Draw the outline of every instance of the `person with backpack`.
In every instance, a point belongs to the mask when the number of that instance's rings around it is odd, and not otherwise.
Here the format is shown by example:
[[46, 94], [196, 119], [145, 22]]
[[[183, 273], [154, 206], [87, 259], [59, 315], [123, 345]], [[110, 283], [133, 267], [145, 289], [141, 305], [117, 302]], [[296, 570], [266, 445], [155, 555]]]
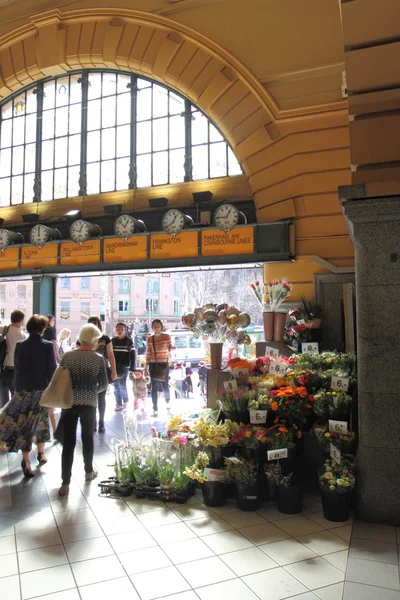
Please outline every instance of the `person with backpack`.
[[126, 335], [126, 325], [121, 322], [116, 324], [116, 331], [117, 335], [111, 339], [115, 359], [117, 379], [114, 382], [114, 389], [116, 404], [115, 411], [123, 410], [127, 405], [128, 401], [127, 382], [128, 371], [134, 372], [136, 364], [136, 351], [132, 339]]
[[25, 313], [19, 309], [15, 309], [10, 316], [11, 322], [10, 326], [3, 328], [3, 338], [0, 344], [0, 366], [2, 375], [3, 391], [1, 403], [3, 407], [9, 400], [14, 391], [14, 387], [13, 383], [14, 377], [14, 356], [16, 345], [18, 341], [26, 339], [26, 336], [22, 329], [25, 317]]

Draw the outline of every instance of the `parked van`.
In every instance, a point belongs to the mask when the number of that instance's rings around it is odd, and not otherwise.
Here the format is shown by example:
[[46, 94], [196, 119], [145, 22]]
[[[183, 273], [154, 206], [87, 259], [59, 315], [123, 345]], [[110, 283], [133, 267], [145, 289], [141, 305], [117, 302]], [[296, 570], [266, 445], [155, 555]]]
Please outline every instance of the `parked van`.
[[168, 332], [172, 341], [172, 345], [177, 348], [172, 353], [172, 358], [173, 362], [182, 361], [186, 361], [191, 362], [192, 366], [198, 366], [199, 360], [204, 360], [205, 352], [202, 340], [196, 339], [189, 330], [182, 329], [182, 330], [175, 329]]

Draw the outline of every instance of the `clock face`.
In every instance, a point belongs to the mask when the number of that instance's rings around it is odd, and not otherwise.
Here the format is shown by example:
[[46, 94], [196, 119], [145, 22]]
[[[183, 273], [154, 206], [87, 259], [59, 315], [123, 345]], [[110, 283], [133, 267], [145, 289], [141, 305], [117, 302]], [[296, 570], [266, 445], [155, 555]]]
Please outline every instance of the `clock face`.
[[114, 223], [114, 233], [119, 237], [124, 240], [128, 239], [130, 237], [134, 234], [136, 226], [135, 225], [135, 219], [129, 215], [123, 214], [116, 219]]
[[216, 209], [214, 216], [216, 226], [226, 232], [231, 230], [238, 224], [239, 220], [239, 212], [236, 207], [230, 204], [223, 204]]
[[30, 233], [30, 240], [32, 244], [40, 248], [49, 240], [49, 231], [47, 227], [41, 224], [38, 224], [33, 227]]
[[0, 250], [4, 249], [9, 245], [11, 241], [11, 237], [9, 231], [5, 229], [0, 229]]
[[185, 225], [185, 215], [180, 211], [176, 209], [171, 209], [163, 216], [162, 221], [162, 229], [171, 235], [175, 235], [182, 231]]
[[70, 228], [70, 236], [73, 241], [79, 244], [81, 244], [88, 240], [90, 236], [90, 223], [80, 219], [74, 222], [73, 222]]

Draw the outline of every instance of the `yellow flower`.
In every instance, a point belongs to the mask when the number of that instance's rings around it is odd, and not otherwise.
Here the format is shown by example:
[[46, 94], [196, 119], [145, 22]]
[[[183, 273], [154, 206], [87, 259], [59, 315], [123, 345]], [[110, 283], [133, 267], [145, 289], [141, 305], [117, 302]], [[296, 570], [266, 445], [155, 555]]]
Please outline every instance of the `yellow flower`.
[[250, 438], [252, 436], [252, 432], [251, 431], [248, 431], [245, 433], [245, 437]]

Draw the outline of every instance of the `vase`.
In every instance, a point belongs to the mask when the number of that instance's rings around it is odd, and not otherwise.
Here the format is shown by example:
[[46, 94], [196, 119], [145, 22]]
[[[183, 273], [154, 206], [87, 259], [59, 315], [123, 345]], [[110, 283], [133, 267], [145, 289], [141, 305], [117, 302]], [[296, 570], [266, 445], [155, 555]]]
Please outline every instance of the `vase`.
[[210, 354], [211, 368], [214, 369], [221, 369], [222, 363], [222, 352], [223, 344], [221, 343], [214, 342], [210, 343]]
[[202, 485], [202, 490], [203, 500], [205, 505], [211, 507], [217, 507], [225, 505], [225, 493], [224, 484], [220, 482], [212, 481], [205, 481]]
[[257, 484], [240, 484], [236, 483], [236, 502], [238, 510], [249, 511], [257, 511], [260, 507], [260, 499], [258, 493], [258, 489]]
[[348, 521], [351, 505], [351, 501], [352, 493], [340, 493], [321, 490], [321, 495], [324, 518], [331, 521], [338, 522]]
[[301, 512], [302, 504], [302, 489], [298, 486], [278, 486], [278, 510], [285, 514], [296, 514]]
[[273, 341], [274, 339], [274, 315], [276, 314], [270, 311], [268, 312], [263, 312], [263, 316], [264, 334], [265, 341]]
[[274, 333], [273, 340], [276, 342], [283, 342], [284, 335], [287, 315], [287, 312], [275, 312], [274, 315]]

